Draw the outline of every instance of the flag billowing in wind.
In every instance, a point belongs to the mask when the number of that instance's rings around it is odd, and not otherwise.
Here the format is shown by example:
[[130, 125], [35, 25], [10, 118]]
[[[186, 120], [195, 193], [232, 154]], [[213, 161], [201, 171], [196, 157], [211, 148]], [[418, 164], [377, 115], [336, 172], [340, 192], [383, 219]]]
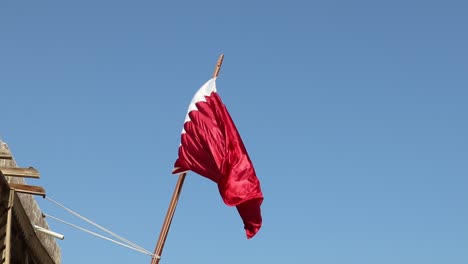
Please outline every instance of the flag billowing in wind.
[[226, 205], [236, 206], [239, 213], [244, 223], [244, 227], [248, 238], [253, 237], [261, 227], [262, 221], [260, 207], [263, 200], [260, 184], [251, 161], [248, 155], [241, 138], [226, 108], [216, 91], [216, 78], [213, 78], [203, 85], [194, 96], [189, 106], [188, 112], [184, 123], [178, 155], [173, 173], [180, 173], [190, 170], [216, 182], [222, 198]]

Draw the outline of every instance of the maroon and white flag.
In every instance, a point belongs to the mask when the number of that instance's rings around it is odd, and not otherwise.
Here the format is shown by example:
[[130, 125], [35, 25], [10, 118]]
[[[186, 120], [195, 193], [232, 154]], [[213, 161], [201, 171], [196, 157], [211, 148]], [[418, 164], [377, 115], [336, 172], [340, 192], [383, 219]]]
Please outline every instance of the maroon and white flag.
[[216, 90], [216, 78], [213, 78], [203, 85], [194, 96], [190, 104], [185, 120], [181, 138], [181, 144], [178, 151], [178, 158], [175, 163], [173, 174], [190, 170], [217, 183], [220, 194], [225, 204], [229, 206], [236, 206], [243, 221], [248, 239], [252, 237], [258, 232], [262, 224], [261, 212], [260, 207], [263, 200], [260, 184], [251, 161], [240, 136], [226, 108]]

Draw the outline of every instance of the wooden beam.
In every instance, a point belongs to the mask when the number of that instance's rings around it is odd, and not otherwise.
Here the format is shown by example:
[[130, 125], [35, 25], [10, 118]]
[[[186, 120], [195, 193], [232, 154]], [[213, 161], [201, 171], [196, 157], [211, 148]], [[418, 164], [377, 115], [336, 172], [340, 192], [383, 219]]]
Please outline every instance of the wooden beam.
[[14, 189], [17, 193], [25, 193], [29, 194], [38, 195], [45, 197], [46, 197], [46, 193], [44, 188], [39, 186], [36, 186], [21, 184], [10, 183], [10, 188]]
[[14, 203], [15, 193], [14, 191], [9, 191], [9, 198], [8, 205], [6, 229], [5, 242], [5, 248], [4, 263], [7, 264], [11, 264], [11, 247], [12, 249], [11, 241], [12, 231], [13, 211], [13, 207]]
[[39, 171], [32, 167], [28, 167], [30, 168], [0, 168], [0, 170], [4, 175], [5, 176], [15, 177], [32, 178], [38, 179], [40, 178], [40, 174]]
[[2, 149], [0, 149], [0, 159], [12, 159], [12, 155], [11, 154], [8, 150]]

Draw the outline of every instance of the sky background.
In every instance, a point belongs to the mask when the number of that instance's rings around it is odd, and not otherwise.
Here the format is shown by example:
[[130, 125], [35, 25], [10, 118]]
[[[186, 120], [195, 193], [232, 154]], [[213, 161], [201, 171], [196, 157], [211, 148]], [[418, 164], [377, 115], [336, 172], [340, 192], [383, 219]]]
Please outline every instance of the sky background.
[[[318, 263], [323, 264], [468, 263], [468, 5], [466, 1], [159, 1], [0, 1], [0, 135], [9, 145], [17, 162], [24, 167], [33, 166], [40, 170], [42, 178], [28, 183], [45, 186], [48, 196], [153, 252], [177, 177], [170, 175], [180, 141], [180, 134], [187, 107], [195, 91], [211, 77], [218, 55], [226, 55], [218, 81], [218, 91], [235, 121], [257, 171], [265, 198], [262, 208], [264, 225], [256, 237], [248, 241], [236, 209], [224, 205], [214, 183], [193, 173], [188, 175], [160, 263], [174, 264], [179, 263]], [[49, 219], [50, 228], [67, 236], [60, 244], [64, 264], [99, 263], [150, 263], [149, 257], [97, 238]], [[44, 212], [88, 228], [86, 224], [45, 200], [37, 198]]]

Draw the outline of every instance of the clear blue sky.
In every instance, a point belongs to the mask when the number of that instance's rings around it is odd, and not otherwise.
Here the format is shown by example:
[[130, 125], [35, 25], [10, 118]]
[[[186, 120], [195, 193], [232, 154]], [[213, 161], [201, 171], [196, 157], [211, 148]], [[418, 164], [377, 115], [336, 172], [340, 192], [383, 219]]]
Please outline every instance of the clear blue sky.
[[[43, 185], [50, 196], [104, 226], [152, 251], [154, 247], [176, 180], [170, 173], [177, 154], [183, 120], [192, 94], [210, 78], [219, 53], [226, 55], [218, 83], [218, 90], [236, 123], [257, 170], [265, 197], [263, 208], [264, 226], [255, 238], [247, 241], [237, 210], [223, 205], [215, 184], [193, 173], [188, 176], [166, 245], [161, 263], [318, 263], [323, 264], [468, 263], [468, 4], [463, 1], [172, 1], [0, 1], [0, 136], [9, 144], [20, 166], [34, 166], [42, 172], [42, 179], [28, 183]], [[64, 264], [99, 263], [149, 263], [148, 257], [83, 233], [50, 219], [51, 229], [65, 234], [65, 240], [60, 242]], [[88, 226], [40, 198], [43, 211], [84, 226]]]

